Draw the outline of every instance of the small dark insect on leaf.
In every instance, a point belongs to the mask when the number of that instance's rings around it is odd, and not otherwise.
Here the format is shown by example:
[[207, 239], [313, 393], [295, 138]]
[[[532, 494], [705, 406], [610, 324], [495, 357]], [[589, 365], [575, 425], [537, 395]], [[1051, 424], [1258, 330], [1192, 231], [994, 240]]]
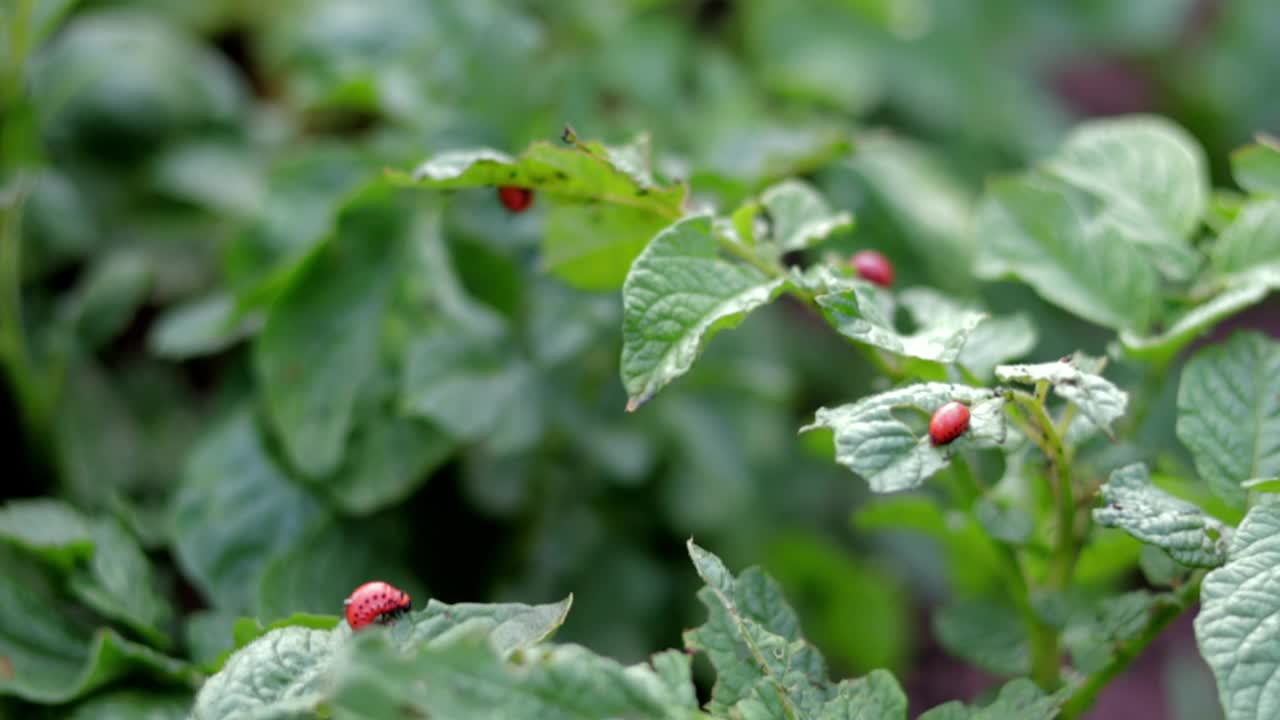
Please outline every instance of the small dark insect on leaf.
[[566, 123], [560, 136], [563, 143], [572, 145], [577, 143], [578, 136], [576, 132], [572, 127], [572, 126]]

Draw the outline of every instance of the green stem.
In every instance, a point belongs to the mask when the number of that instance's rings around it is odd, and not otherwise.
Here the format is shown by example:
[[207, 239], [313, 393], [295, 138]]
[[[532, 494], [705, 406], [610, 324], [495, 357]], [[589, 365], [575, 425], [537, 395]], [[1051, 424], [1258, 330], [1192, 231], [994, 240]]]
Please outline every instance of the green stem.
[[[992, 544], [1000, 561], [999, 570], [1008, 595], [1026, 630], [1031, 652], [1032, 666], [1031, 677], [1041, 687], [1055, 687], [1059, 682], [1061, 652], [1057, 631], [1042, 620], [1030, 602], [1030, 586], [1021, 560], [1015, 549], [1007, 544], [991, 539]], [[973, 520], [978, 522], [974, 511], [975, 503], [984, 493], [965, 458], [957, 457], [953, 459], [954, 476], [959, 482], [962, 505]]]
[[1079, 551], [1075, 526], [1076, 511], [1073, 493], [1070, 455], [1055, 425], [1042, 404], [1033, 397], [1018, 391], [1008, 391], [1005, 396], [1030, 417], [1035, 427], [1040, 431], [1043, 442], [1041, 446], [1050, 463], [1054, 480], [1057, 518], [1058, 525], [1052, 564], [1047, 583], [1051, 589], [1060, 590], [1067, 588], [1071, 581]]
[[1189, 581], [1173, 593], [1173, 599], [1153, 609], [1141, 632], [1136, 638], [1119, 644], [1107, 665], [1086, 677], [1074, 691], [1061, 710], [1061, 719], [1070, 720], [1080, 717], [1090, 709], [1099, 694], [1114, 678], [1123, 673], [1153, 640], [1175, 619], [1179, 616], [1198, 599], [1200, 587], [1205, 571], [1194, 572]]

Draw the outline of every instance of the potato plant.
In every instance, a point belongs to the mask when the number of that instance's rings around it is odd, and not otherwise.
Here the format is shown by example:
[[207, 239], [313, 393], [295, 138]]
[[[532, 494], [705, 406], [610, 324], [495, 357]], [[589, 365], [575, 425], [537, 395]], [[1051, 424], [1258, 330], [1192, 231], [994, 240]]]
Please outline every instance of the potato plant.
[[[1280, 288], [1280, 143], [1265, 135], [1227, 155], [1220, 142], [1268, 110], [1244, 105], [1230, 121], [1213, 93], [1169, 93], [1201, 108], [1194, 131], [1157, 113], [1075, 121], [1013, 68], [1004, 28], [967, 23], [982, 3], [816, 2], [814, 14], [789, 12], [789, 0], [719, 3], [313, 0], [280, 9], [229, 2], [6, 0], [0, 6], [0, 348], [6, 428], [21, 449], [0, 510], [0, 716], [96, 718], [682, 718], [848, 720], [1082, 718], [1178, 619], [1194, 613], [1194, 640], [1217, 694], [1196, 704], [1231, 720], [1275, 717], [1280, 549], [1279, 343], [1256, 331], [1219, 328]], [[1156, 52], [1181, 36], [1149, 16], [1027, 5], [1004, 17], [1030, 34], [1051, 16], [1083, 36]], [[912, 689], [917, 635], [989, 678], [987, 690], [924, 703]], [[1246, 2], [1169, 73], [1239, 61], [1266, 66]], [[878, 110], [927, 142], [849, 121]]]

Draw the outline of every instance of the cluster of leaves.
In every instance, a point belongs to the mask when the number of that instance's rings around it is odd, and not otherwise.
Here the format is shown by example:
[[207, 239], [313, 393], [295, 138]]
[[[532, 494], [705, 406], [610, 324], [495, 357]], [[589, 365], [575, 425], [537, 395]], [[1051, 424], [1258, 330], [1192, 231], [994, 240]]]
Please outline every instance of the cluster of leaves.
[[[1066, 115], [1020, 68], [1037, 66], [982, 2], [824, 1], [802, 15], [780, 0], [736, 4], [727, 22], [666, 3], [308, 0], [293, 7], [238, 2], [3, 0], [0, 20], [0, 358], [24, 448], [21, 485], [0, 513], [0, 712], [80, 717], [184, 717], [201, 686], [200, 713], [219, 718], [228, 703], [263, 701], [269, 714], [380, 716], [389, 708], [462, 716], [553, 690], [546, 713], [903, 718], [902, 690], [883, 671], [834, 685], [774, 586], [753, 570], [734, 581], [713, 557], [693, 551], [713, 619], [686, 641], [712, 658], [720, 681], [710, 704], [698, 709], [683, 654], [627, 668], [578, 647], [541, 644], [568, 606], [432, 606], [395, 630], [354, 638], [328, 614], [359, 581], [384, 576], [420, 597], [472, 594], [537, 599], [577, 591], [578, 606], [561, 635], [629, 660], [668, 640], [685, 614], [687, 575], [662, 549], [691, 533], [733, 557], [761, 557], [808, 601], [806, 621], [840, 669], [902, 668], [912, 639], [896, 578], [828, 539], [859, 492], [820, 458], [832, 452], [819, 432], [787, 440], [809, 401], [865, 396], [875, 369], [898, 387], [820, 412], [811, 427], [833, 430], [835, 457], [879, 492], [917, 488], [935, 474], [965, 514], [957, 524], [934, 494], [899, 495], [859, 511], [862, 530], [911, 527], [943, 541], [959, 600], [939, 610], [934, 628], [950, 651], [1000, 675], [1032, 675], [1047, 693], [1015, 680], [984, 710], [944, 705], [934, 717], [1032, 717], [1079, 711], [1149, 636], [1193, 600], [1206, 567], [1201, 639], [1232, 717], [1266, 716], [1268, 695], [1247, 672], [1266, 652], [1240, 638], [1267, 609], [1240, 602], [1265, 575], [1269, 464], [1264, 438], [1270, 343], [1251, 336], [1197, 356], [1184, 376], [1177, 427], [1217, 505], [1177, 466], [1155, 477], [1183, 497], [1157, 494], [1134, 468], [1112, 475], [1096, 523], [1046, 490], [1074, 485], [1077, 500], [1115, 465], [1148, 455], [1134, 445], [1153, 391], [1136, 393], [1137, 418], [1104, 442], [1128, 403], [1094, 360], [1006, 366], [1031, 352], [1053, 358], [1103, 333], [975, 279], [1018, 278], [1052, 305], [1116, 332], [1126, 370], [1159, 379], [1195, 335], [1274, 289], [1276, 150], [1259, 144], [1234, 157], [1240, 193], [1208, 191], [1202, 152], [1176, 127], [1146, 118], [1084, 126], [1035, 172], [994, 183], [978, 205], [935, 152], [889, 135], [852, 135], [841, 117], [884, 109], [982, 172], [1054, 140]], [[1174, 23], [1134, 40], [1150, 19], [1092, 7], [1067, 17], [1033, 3], [1010, 3], [1002, 17], [1024, 30], [1060, 19], [1079, 36], [1156, 49], [1178, 37]], [[821, 241], [837, 256], [856, 244], [878, 244], [897, 261], [906, 290], [875, 288], [814, 248]], [[930, 410], [953, 399], [973, 405], [972, 430], [948, 448], [930, 446], [921, 430]], [[798, 303], [764, 308], [783, 294], [813, 308], [852, 346], [829, 343], [795, 321]], [[535, 189], [534, 210], [512, 217], [492, 197], [506, 183]], [[1160, 593], [1110, 593], [1139, 559]], [[1115, 526], [1165, 551], [1138, 553], [1098, 526]], [[616, 146], [555, 133], [567, 118], [588, 137], [635, 137]], [[705, 340], [753, 312], [759, 317], [702, 355]], [[1232, 53], [1208, 43], [1189, 61], [1209, 66]], [[247, 701], [238, 677], [280, 681]], [[1251, 3], [1237, 3], [1222, 26], [1247, 27]], [[1058, 647], [1073, 653], [1065, 690], [1059, 690]]]
[[[689, 720], [718, 717], [764, 720], [782, 718], [906, 720], [907, 698], [892, 675], [880, 669], [858, 679], [831, 683], [822, 654], [800, 634], [798, 618], [772, 579], [755, 567], [735, 577], [716, 556], [690, 542], [687, 549], [705, 586], [698, 594], [709, 614], [704, 624], [684, 634], [689, 654], [669, 649], [628, 667], [576, 645], [544, 642], [564, 621], [572, 599], [550, 605], [448, 605], [435, 602], [391, 626], [353, 634], [344, 623], [328, 630], [292, 624], [269, 630], [236, 651], [198, 694], [192, 720], [235, 717], [280, 718], [308, 716], [312, 711], [331, 718], [381, 718], [396, 714], [418, 717], [507, 718], [633, 717]], [[999, 719], [1050, 720], [1063, 702], [1064, 692], [1046, 695], [1027, 680], [1008, 683], [987, 706], [974, 708], [953, 701], [923, 714], [925, 720]], [[717, 673], [714, 692], [705, 707], [699, 707], [691, 672], [693, 653], [706, 654]]]

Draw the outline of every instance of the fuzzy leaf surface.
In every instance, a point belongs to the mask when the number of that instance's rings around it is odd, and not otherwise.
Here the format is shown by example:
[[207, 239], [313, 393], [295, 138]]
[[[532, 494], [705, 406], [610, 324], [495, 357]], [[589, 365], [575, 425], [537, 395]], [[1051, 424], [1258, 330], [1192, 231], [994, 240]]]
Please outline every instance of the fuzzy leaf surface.
[[1210, 516], [1194, 504], [1171, 495], [1152, 485], [1146, 464], [1136, 463], [1113, 471], [1108, 480], [1100, 489], [1105, 506], [1093, 510], [1094, 519], [1102, 526], [1122, 529], [1142, 542], [1159, 547], [1181, 564], [1196, 567], [1216, 567], [1224, 562], [1231, 533], [1230, 527]]
[[[924, 383], [904, 387], [864, 398], [853, 404], [818, 409], [814, 423], [802, 428], [801, 432], [823, 427], [831, 429], [835, 434], [836, 460], [864, 478], [874, 492], [883, 493], [909, 489], [917, 486], [949, 464], [952, 453], [967, 447], [980, 448], [994, 447], [1004, 442], [1007, 431], [1003, 409], [1004, 401], [989, 390], [945, 383]], [[953, 400], [969, 405], [971, 415], [969, 429], [949, 446], [933, 446], [927, 431], [927, 421], [935, 410]], [[912, 416], [922, 421], [914, 426], [903, 419]]]

